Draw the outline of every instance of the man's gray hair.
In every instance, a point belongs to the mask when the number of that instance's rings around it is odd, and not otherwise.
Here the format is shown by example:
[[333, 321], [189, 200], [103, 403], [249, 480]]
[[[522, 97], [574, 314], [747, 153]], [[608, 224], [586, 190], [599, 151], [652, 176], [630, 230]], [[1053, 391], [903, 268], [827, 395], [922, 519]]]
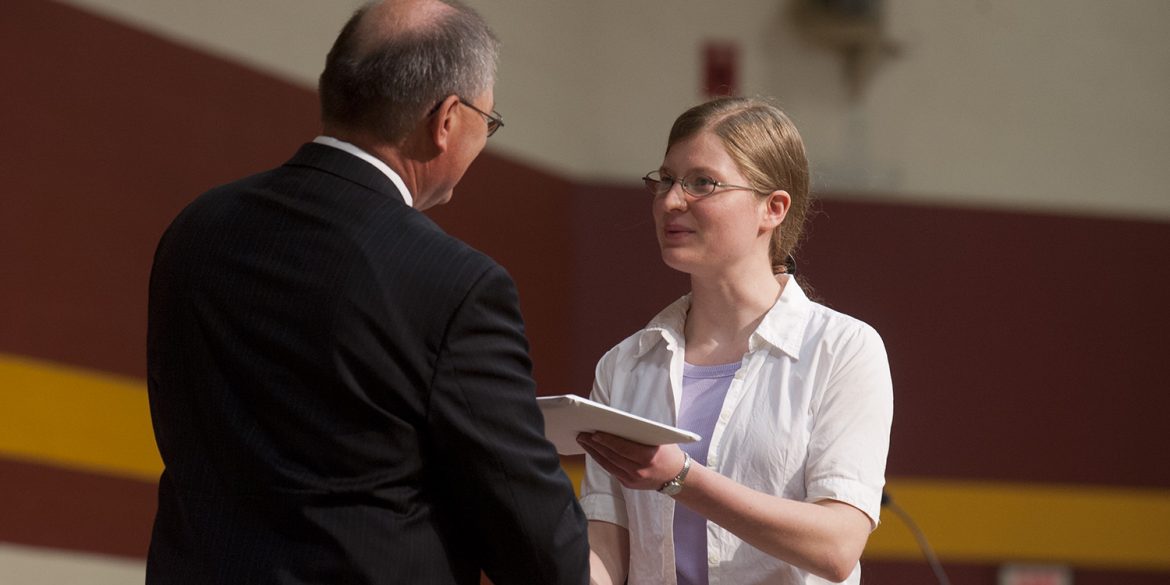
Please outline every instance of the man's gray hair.
[[[494, 84], [498, 54], [498, 41], [479, 14], [460, 2], [450, 0], [443, 3], [455, 8], [431, 22], [407, 30], [366, 32], [360, 24], [374, 4], [359, 8], [345, 25], [328, 55], [319, 83], [322, 118], [325, 124], [347, 129], [369, 130], [388, 143], [397, 144], [446, 97], [453, 94], [469, 101], [485, 92]], [[361, 38], [372, 33], [375, 38]]]

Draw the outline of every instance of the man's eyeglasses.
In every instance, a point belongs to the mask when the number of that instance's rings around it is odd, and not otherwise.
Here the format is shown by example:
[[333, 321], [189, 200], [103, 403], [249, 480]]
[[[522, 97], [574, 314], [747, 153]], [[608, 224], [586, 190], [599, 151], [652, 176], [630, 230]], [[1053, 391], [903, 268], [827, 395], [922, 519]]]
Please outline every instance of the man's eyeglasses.
[[483, 111], [477, 108], [467, 101], [460, 98], [459, 103], [463, 104], [484, 117], [488, 127], [487, 136], [490, 137], [500, 128], [504, 126], [504, 123], [499, 113], [493, 110], [490, 114]]
[[648, 191], [656, 196], [664, 195], [670, 191], [677, 182], [686, 193], [696, 197], [704, 197], [715, 193], [717, 189], [721, 191], [736, 189], [758, 191], [751, 187], [732, 185], [718, 181], [708, 176], [699, 175], [690, 177], [676, 178], [658, 171], [652, 171], [642, 178]]

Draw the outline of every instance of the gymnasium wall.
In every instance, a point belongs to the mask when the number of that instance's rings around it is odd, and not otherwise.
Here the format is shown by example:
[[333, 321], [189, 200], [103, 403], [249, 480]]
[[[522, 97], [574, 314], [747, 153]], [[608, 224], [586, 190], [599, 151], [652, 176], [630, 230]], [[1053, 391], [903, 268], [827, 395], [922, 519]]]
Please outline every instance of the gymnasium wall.
[[[1002, 563], [1050, 563], [1072, 566], [1077, 585], [1167, 582], [1170, 572], [1170, 468], [1162, 463], [1169, 401], [1164, 370], [1170, 277], [1163, 265], [1170, 249], [1170, 213], [1140, 212], [1132, 201], [1111, 210], [1045, 205], [1046, 194], [1014, 207], [972, 195], [969, 202], [944, 194], [961, 183], [887, 190], [839, 180], [819, 189], [820, 202], [800, 258], [801, 269], [827, 304], [872, 323], [887, 341], [895, 383], [896, 411], [889, 465], [889, 493], [925, 530], [956, 584], [992, 584]], [[5, 133], [0, 202], [0, 582], [57, 583], [82, 574], [91, 584], [140, 580], [161, 463], [153, 445], [144, 389], [146, 283], [154, 244], [175, 212], [208, 187], [279, 164], [318, 132], [316, 98], [311, 84], [156, 28], [45, 0], [10, 0], [0, 27], [0, 125]], [[499, 142], [517, 128], [539, 145], [557, 140], [600, 151], [627, 138], [614, 127], [578, 142], [562, 128], [525, 129], [528, 108], [539, 96], [522, 97], [503, 71], [496, 99], [509, 122], [469, 172], [451, 204], [430, 213], [444, 228], [502, 261], [518, 282], [541, 393], [587, 392], [596, 358], [686, 289], [686, 279], [661, 265], [652, 234], [648, 199], [635, 182], [592, 171], [612, 153], [577, 166], [531, 155], [532, 146]], [[864, 558], [867, 584], [932, 582], [913, 537], [895, 516], [887, 513]], [[662, 105], [658, 127], [630, 140], [647, 150], [636, 163], [643, 172], [657, 164], [668, 121], [695, 95]], [[633, 96], [602, 102], [619, 117], [647, 107]], [[506, 43], [524, 32], [514, 19], [498, 24], [487, 5], [483, 9]], [[1170, 141], [1153, 122], [1148, 144]], [[566, 471], [577, 477], [581, 461], [566, 459]], [[344, 15], [319, 33], [331, 39]], [[1149, 177], [1124, 179], [1148, 191]], [[589, 114], [561, 108], [565, 119]]]

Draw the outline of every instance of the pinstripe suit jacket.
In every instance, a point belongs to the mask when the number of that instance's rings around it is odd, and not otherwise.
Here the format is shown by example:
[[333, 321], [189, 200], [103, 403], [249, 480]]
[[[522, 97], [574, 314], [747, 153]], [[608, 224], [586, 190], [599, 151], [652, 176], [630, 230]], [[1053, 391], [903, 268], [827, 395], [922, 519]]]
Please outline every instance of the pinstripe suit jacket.
[[477, 584], [481, 568], [499, 585], [587, 582], [585, 521], [553, 448], [544, 440], [514, 283], [498, 264], [446, 233], [403, 201], [391, 182], [369, 163], [329, 146], [308, 143], [283, 167], [222, 186], [199, 197], [177, 217], [159, 242], [151, 275], [148, 336], [148, 386], [156, 439], [165, 463], [148, 563], [147, 583]]

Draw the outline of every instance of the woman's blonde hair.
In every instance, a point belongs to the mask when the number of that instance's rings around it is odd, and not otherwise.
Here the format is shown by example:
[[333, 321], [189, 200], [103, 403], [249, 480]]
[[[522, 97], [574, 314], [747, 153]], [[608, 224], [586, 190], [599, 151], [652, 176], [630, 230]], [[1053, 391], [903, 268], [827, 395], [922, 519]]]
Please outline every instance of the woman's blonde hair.
[[761, 98], [721, 97], [693, 107], [677, 118], [669, 135], [667, 151], [674, 145], [707, 129], [717, 136], [752, 188], [765, 195], [777, 190], [785, 190], [791, 197], [791, 204], [783, 224], [773, 231], [769, 252], [773, 273], [792, 272], [795, 266], [793, 256], [802, 236], [811, 205], [809, 190], [809, 168], [802, 140], [795, 126], [786, 114], [777, 107]]

